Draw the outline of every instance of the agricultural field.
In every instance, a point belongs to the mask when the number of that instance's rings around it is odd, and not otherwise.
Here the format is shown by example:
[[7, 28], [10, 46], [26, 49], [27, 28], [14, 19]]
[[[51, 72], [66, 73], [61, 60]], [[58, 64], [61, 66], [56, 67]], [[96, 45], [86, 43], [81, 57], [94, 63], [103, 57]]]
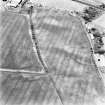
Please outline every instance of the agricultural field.
[[[46, 8], [36, 8], [35, 17], [33, 18], [34, 26], [34, 30], [37, 36], [39, 42], [39, 46], [41, 54], [49, 69], [49, 73], [52, 73], [51, 77], [54, 79], [55, 84], [59, 91], [63, 101], [64, 105], [78, 105], [96, 105], [96, 98], [105, 98], [105, 93], [104, 86], [101, 79], [99, 77], [90, 52], [90, 44], [86, 34], [85, 30], [79, 17], [73, 16], [67, 12], [64, 12], [53, 10]], [[0, 52], [1, 56], [1, 61], [0, 65], [2, 69], [7, 69], [20, 70], [22, 69], [32, 71], [40, 72], [43, 70], [42, 66], [38, 60], [37, 53], [33, 51], [33, 47], [29, 31], [28, 19], [24, 16], [13, 13], [7, 11], [3, 11], [1, 19], [2, 19], [1, 28], [2, 33], [0, 36], [0, 44], [1, 48]], [[24, 77], [24, 75], [20, 73], [1, 72], [0, 77], [0, 105], [62, 105], [55, 88], [52, 83], [48, 77], [43, 77], [35, 78], [31, 81], [29, 77]]]

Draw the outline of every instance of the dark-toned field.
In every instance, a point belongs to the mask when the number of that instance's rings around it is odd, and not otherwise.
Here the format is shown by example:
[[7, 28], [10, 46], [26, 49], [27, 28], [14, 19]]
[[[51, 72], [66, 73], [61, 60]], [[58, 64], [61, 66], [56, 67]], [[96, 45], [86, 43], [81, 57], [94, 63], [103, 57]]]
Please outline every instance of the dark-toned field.
[[[59, 90], [63, 100], [64, 105], [96, 105], [95, 100], [98, 97], [104, 97], [105, 93], [104, 87], [102, 82], [99, 78], [96, 72], [96, 69], [93, 62], [91, 58], [90, 48], [90, 44], [86, 36], [86, 33], [82, 24], [78, 17], [75, 17], [64, 12], [56, 11], [55, 10], [51, 11], [48, 9], [36, 8], [37, 12], [35, 20], [33, 19], [35, 27], [35, 32], [37, 33], [37, 37], [39, 41], [39, 45], [41, 53], [43, 58], [46, 62], [51, 73], [57, 73], [57, 75], [52, 75], [52, 77], [55, 82], [56, 86]], [[28, 20], [23, 16], [6, 11], [2, 12], [2, 19], [1, 28], [2, 32], [0, 36], [1, 48], [0, 52], [1, 56], [1, 68], [8, 69], [17, 69], [21, 70], [21, 69], [39, 72], [42, 71], [42, 67], [38, 61], [36, 53], [33, 51], [31, 39], [29, 32]], [[1, 72], [0, 97], [0, 105], [61, 105], [60, 99], [59, 99], [54, 87], [48, 77], [41, 77], [35, 80], [30, 80], [29, 78], [25, 78], [20, 74], [13, 73]]]

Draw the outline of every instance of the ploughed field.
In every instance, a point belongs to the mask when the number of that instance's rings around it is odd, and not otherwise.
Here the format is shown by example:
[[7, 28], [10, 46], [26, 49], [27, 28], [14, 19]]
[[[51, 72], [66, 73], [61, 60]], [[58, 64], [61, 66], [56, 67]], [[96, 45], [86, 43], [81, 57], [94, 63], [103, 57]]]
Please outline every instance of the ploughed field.
[[[105, 93], [103, 84], [96, 73], [96, 69], [92, 60], [90, 49], [90, 44], [86, 36], [86, 33], [82, 24], [79, 18], [71, 15], [67, 13], [59, 11], [40, 8], [36, 8], [37, 12], [36, 16], [33, 20], [36, 34], [39, 42], [39, 47], [43, 58], [47, 64], [50, 72], [55, 74], [51, 76], [55, 82], [56, 86], [59, 90], [64, 103], [64, 105], [95, 105], [95, 98], [100, 97], [104, 97]], [[31, 39], [29, 32], [28, 20], [23, 16], [6, 11], [2, 12], [2, 21], [1, 26], [2, 33], [0, 37], [1, 51], [0, 49], [1, 58], [1, 62], [0, 67], [6, 69], [16, 69], [21, 70], [21, 69], [39, 72], [43, 70], [35, 52], [33, 51]], [[49, 78], [47, 77], [41, 77], [35, 80], [31, 80], [28, 78], [24, 78], [21, 74], [17, 73], [1, 72], [0, 97], [0, 105], [61, 105], [60, 100]]]

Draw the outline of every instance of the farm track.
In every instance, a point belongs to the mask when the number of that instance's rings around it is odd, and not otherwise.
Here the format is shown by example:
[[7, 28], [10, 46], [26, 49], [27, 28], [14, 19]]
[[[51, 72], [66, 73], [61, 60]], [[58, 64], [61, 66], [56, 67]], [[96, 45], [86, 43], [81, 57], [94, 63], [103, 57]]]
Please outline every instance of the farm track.
[[[63, 100], [65, 104], [65, 105], [69, 104], [67, 102], [71, 103], [71, 105], [81, 105], [81, 103], [85, 105], [86, 104], [83, 102], [91, 101], [91, 103], [95, 96], [100, 95], [100, 96], [104, 94], [104, 91], [103, 86], [101, 82], [98, 78], [96, 74], [95, 67], [93, 66], [89, 66], [93, 64], [91, 60], [90, 47], [89, 43], [85, 35], [86, 34], [84, 30], [82, 28], [81, 23], [79, 19], [70, 15], [64, 14], [65, 15], [60, 14], [59, 16], [56, 12], [50, 13], [41, 9], [38, 12], [36, 19], [35, 27], [35, 31], [39, 32], [37, 35], [39, 41], [41, 53], [48, 66], [50, 71], [48, 72], [55, 72], [63, 75], [61, 76], [52, 75], [57, 87], [60, 91], [63, 98]], [[21, 17], [10, 12], [5, 12], [3, 13], [2, 22], [3, 29], [1, 37], [2, 43], [1, 42], [2, 50], [1, 54], [2, 54], [1, 68], [10, 69], [19, 69], [24, 68], [30, 70], [41, 71], [42, 68], [40, 64], [37, 59], [36, 55], [33, 53], [32, 44], [28, 30], [28, 24], [25, 18]], [[3, 77], [1, 83], [1, 88], [0, 88], [2, 93], [0, 99], [0, 105], [56, 105], [60, 105], [60, 101], [57, 96], [57, 94], [49, 79], [46, 77], [41, 77], [37, 80], [30, 80], [27, 78], [25, 78], [20, 75], [16, 77], [13, 77], [9, 74], [11, 73], [7, 73], [3, 72], [1, 77]], [[95, 90], [96, 94], [92, 92], [92, 89]], [[43, 16], [41, 16], [42, 11], [43, 12]]]

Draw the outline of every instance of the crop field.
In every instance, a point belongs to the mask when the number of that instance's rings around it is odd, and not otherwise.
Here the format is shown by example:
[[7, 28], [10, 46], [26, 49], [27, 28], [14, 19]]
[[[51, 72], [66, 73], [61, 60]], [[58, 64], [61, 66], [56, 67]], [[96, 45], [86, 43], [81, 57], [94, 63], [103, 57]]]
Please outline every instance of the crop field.
[[[39, 42], [39, 46], [41, 54], [47, 65], [49, 69], [49, 73], [52, 73], [52, 77], [54, 81], [57, 88], [58, 88], [63, 101], [64, 105], [78, 105], [96, 105], [95, 100], [98, 97], [105, 97], [105, 92], [104, 87], [102, 82], [98, 76], [91, 56], [90, 49], [90, 44], [86, 36], [86, 33], [82, 24], [81, 20], [77, 16], [73, 16], [65, 12], [64, 12], [42, 8], [36, 8], [37, 14], [33, 19], [35, 30], [34, 30], [37, 36]], [[24, 16], [13, 13], [12, 12], [4, 11], [1, 18], [2, 18], [1, 29], [2, 33], [0, 36], [0, 44], [1, 48], [0, 53], [1, 58], [0, 65], [2, 69], [7, 69], [20, 70], [22, 69], [32, 71], [41, 72], [43, 69], [37, 57], [37, 53], [33, 51], [33, 47], [29, 31], [28, 19]], [[53, 85], [48, 77], [42, 77], [32, 80], [26, 78], [20, 73], [0, 72], [0, 105], [62, 105], [57, 93]]]

